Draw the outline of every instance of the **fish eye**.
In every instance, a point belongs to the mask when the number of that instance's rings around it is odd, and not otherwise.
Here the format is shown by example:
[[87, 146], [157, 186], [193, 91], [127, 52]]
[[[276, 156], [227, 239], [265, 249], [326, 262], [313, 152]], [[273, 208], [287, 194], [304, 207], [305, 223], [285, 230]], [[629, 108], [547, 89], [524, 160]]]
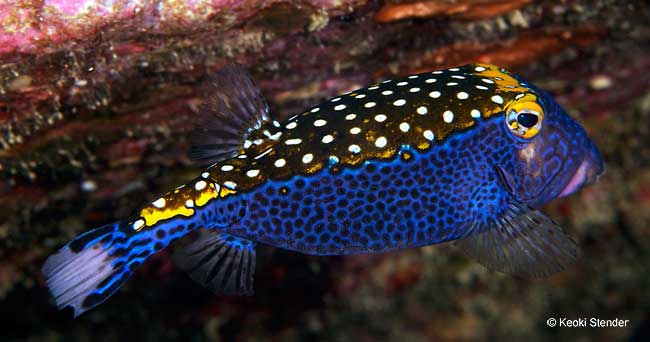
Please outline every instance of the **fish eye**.
[[541, 107], [537, 102], [529, 100], [513, 103], [507, 110], [506, 123], [511, 133], [520, 138], [526, 139], [530, 139], [537, 135], [541, 129], [544, 116], [544, 113]]
[[521, 113], [517, 115], [517, 120], [519, 124], [527, 128], [530, 128], [535, 126], [538, 121], [538, 114], [528, 113]]

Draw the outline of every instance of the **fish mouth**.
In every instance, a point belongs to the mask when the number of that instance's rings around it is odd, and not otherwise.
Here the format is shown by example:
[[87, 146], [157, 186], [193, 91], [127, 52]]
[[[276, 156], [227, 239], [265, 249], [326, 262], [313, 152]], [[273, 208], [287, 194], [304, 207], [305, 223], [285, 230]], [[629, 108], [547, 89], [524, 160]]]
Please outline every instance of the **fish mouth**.
[[594, 165], [594, 163], [588, 159], [584, 159], [570, 180], [557, 197], [565, 197], [574, 193], [583, 187], [597, 182], [600, 177], [605, 173], [605, 167], [601, 160]]
[[574, 174], [569, 182], [564, 188], [559, 195], [559, 197], [565, 197], [577, 191], [585, 183], [587, 175], [587, 169], [588, 165], [586, 160], [581, 163], [581, 164]]

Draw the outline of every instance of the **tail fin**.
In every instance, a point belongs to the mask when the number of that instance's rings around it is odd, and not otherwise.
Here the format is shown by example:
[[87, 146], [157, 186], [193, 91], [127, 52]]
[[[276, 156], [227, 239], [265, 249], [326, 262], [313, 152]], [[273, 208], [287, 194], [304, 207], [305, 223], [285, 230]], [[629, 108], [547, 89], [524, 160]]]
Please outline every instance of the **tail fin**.
[[154, 252], [147, 249], [136, 255], [131, 255], [124, 247], [128, 239], [127, 234], [119, 229], [119, 223], [114, 223], [94, 229], [79, 236], [48, 258], [42, 270], [46, 278], [47, 286], [54, 297], [59, 310], [69, 305], [73, 308], [75, 317], [105, 301], [131, 276], [133, 270], [147, 257]]

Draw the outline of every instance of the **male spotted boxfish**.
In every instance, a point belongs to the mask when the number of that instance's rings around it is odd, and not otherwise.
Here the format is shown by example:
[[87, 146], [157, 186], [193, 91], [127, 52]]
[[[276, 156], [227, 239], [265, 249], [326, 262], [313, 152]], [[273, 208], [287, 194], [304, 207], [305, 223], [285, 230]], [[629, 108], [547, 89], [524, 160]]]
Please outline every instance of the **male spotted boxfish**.
[[473, 64], [386, 81], [333, 98], [281, 122], [272, 118], [265, 100], [241, 66], [231, 63], [211, 76], [204, 108], [196, 115], [196, 126], [192, 139], [192, 156], [208, 166], [201, 175], [145, 206], [131, 218], [93, 229], [75, 238], [45, 262], [43, 273], [59, 308], [71, 306], [76, 316], [107, 300], [145, 260], [179, 238], [194, 232], [178, 246], [172, 259], [195, 280], [216, 293], [252, 294], [256, 244], [263, 244], [312, 255], [339, 255], [382, 252], [454, 241], [463, 251], [491, 269], [522, 276], [543, 276], [561, 270], [577, 258], [578, 247], [560, 227], [536, 208], [555, 198], [566, 196], [593, 182], [605, 171], [601, 155], [581, 126], [568, 116], [549, 94], [498, 67], [485, 64]]

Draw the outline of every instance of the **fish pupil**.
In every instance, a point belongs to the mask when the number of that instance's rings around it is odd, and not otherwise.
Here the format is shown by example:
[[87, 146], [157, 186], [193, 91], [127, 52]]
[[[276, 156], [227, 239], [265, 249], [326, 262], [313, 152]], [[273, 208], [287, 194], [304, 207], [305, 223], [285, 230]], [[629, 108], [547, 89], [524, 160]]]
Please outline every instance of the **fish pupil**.
[[517, 120], [519, 124], [525, 127], [530, 128], [536, 125], [538, 121], [538, 116], [534, 114], [528, 113], [521, 113], [517, 116]]

